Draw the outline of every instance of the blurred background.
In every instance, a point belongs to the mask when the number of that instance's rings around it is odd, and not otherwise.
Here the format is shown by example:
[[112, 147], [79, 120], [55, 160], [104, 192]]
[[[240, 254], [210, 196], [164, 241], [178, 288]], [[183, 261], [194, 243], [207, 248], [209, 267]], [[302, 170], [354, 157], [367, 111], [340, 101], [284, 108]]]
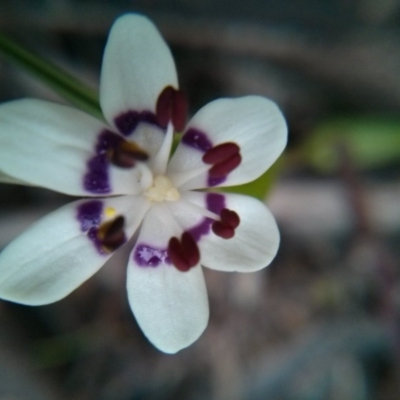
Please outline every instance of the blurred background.
[[[206, 271], [211, 313], [209, 327], [195, 344], [173, 356], [160, 353], [144, 337], [130, 312], [125, 289], [126, 250], [119, 253], [107, 266], [68, 297], [52, 305], [33, 308], [0, 301], [0, 400], [51, 399], [106, 400], [203, 400], [396, 400], [400, 398], [400, 289], [399, 285], [400, 227], [400, 0], [141, 0], [0, 0], [0, 30], [22, 45], [72, 73], [94, 89], [98, 87], [102, 53], [109, 28], [116, 17], [130, 11], [145, 13], [155, 22], [173, 50], [182, 87], [190, 99], [191, 113], [215, 98], [255, 94], [266, 96], [277, 102], [289, 120], [289, 148], [277, 167], [278, 178], [265, 200], [277, 219], [282, 237], [279, 255], [266, 270], [246, 275]], [[0, 249], [41, 216], [72, 199], [43, 189], [0, 185]], [[64, 101], [50, 89], [0, 55], [0, 102], [26, 97]]]

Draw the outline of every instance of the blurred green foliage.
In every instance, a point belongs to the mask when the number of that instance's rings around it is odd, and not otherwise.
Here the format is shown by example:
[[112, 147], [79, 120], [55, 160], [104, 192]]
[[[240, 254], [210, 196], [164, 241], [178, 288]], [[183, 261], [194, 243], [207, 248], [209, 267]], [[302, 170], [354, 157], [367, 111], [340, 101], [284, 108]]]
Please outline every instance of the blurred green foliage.
[[325, 173], [332, 173], [338, 170], [342, 162], [340, 149], [345, 148], [352, 162], [357, 169], [366, 170], [384, 167], [400, 160], [400, 118], [396, 117], [361, 116], [355, 117], [339, 117], [323, 121], [315, 127], [301, 148], [301, 158], [320, 172]]
[[96, 91], [88, 87], [73, 76], [47, 60], [43, 59], [39, 56], [22, 47], [4, 35], [0, 33], [0, 50], [9, 60], [36, 77], [51, 88], [61, 96], [73, 104], [98, 118], [103, 118]]

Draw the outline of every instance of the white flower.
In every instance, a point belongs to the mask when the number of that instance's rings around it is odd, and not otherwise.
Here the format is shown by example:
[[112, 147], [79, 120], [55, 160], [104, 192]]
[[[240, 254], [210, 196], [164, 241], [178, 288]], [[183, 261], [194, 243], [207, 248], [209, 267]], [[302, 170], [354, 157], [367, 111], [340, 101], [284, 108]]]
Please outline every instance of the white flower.
[[[209, 314], [207, 294], [201, 265], [218, 270], [248, 272], [258, 270], [268, 265], [277, 253], [279, 233], [274, 219], [264, 204], [253, 198], [236, 194], [213, 193], [196, 189], [244, 184], [255, 179], [265, 172], [283, 151], [287, 138], [287, 128], [282, 115], [274, 103], [258, 96], [213, 101], [196, 113], [184, 130], [186, 104], [178, 87], [175, 66], [169, 49], [152, 23], [143, 16], [130, 14], [118, 19], [111, 30], [103, 59], [100, 90], [100, 102], [107, 124], [70, 107], [31, 99], [10, 102], [0, 106], [0, 180], [4, 182], [26, 183], [85, 198], [67, 205], [40, 220], [5, 248], [0, 256], [0, 298], [28, 305], [48, 304], [63, 298], [94, 274], [120, 246], [140, 230], [128, 263], [127, 288], [131, 308], [144, 333], [155, 346], [166, 353], [174, 353], [194, 342], [206, 327]], [[169, 161], [174, 129], [184, 131], [182, 141]]]

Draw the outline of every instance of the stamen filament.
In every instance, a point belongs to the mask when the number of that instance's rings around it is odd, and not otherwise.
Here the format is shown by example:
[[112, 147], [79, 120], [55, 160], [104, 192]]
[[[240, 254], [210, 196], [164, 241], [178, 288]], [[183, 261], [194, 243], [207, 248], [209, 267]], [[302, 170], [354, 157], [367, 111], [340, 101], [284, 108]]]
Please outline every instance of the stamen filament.
[[207, 173], [209, 169], [209, 165], [203, 164], [205, 165], [199, 166], [201, 167], [190, 169], [192, 170], [187, 170], [179, 172], [168, 172], [168, 175], [171, 180], [174, 184], [175, 187], [179, 189], [179, 188], [192, 179], [202, 174]]
[[173, 131], [174, 133], [173, 127], [171, 123], [169, 123], [165, 137], [163, 142], [157, 154], [156, 154], [151, 162], [154, 176], [159, 175], [166, 175], [167, 166], [172, 145], [173, 137]]
[[212, 220], [218, 221], [220, 220], [220, 216], [213, 212], [209, 210], [208, 209], [193, 203], [186, 199], [182, 197], [181, 196], [180, 201], [180, 202], [184, 202], [185, 206], [191, 209], [194, 213], [199, 214], [207, 218], [214, 219]]

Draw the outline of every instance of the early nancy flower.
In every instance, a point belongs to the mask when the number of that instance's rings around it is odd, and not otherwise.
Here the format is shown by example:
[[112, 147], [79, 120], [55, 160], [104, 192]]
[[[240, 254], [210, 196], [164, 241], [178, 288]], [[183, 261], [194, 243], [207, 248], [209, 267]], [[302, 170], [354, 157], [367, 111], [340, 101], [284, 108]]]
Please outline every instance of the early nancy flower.
[[[185, 128], [187, 105], [178, 87], [175, 67], [170, 51], [152, 23], [143, 16], [131, 14], [119, 18], [112, 28], [105, 51], [101, 75], [100, 102], [107, 124], [70, 107], [31, 99], [10, 102], [0, 106], [0, 181], [40, 186], [71, 195], [84, 197], [44, 217], [11, 243], [0, 255], [0, 297], [18, 303], [34, 305], [48, 304], [63, 298], [94, 274], [120, 246], [127, 242], [140, 227], [137, 239], [129, 260], [127, 275], [127, 290], [132, 311], [147, 338], [163, 352], [173, 353], [193, 343], [206, 327], [209, 314], [207, 294], [201, 265], [218, 270], [248, 272], [258, 270], [269, 264], [275, 255], [279, 244], [279, 233], [274, 219], [264, 204], [251, 197], [197, 190], [248, 183], [266, 171], [282, 152], [287, 140], [286, 124], [277, 106], [267, 99], [256, 96], [213, 101], [197, 112]], [[170, 155], [174, 131], [183, 131], [183, 137], [171, 160]]]

